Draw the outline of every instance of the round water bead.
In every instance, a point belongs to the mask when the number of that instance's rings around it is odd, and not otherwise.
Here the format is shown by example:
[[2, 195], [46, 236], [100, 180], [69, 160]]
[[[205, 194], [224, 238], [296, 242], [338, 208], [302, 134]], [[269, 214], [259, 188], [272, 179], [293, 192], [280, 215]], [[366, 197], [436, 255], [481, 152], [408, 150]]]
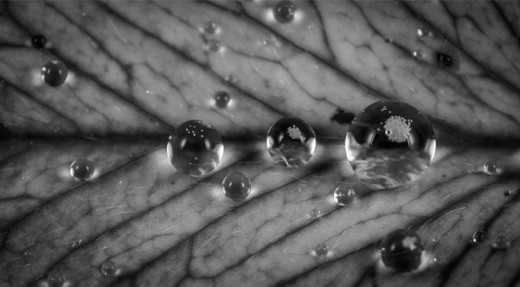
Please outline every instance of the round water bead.
[[273, 14], [276, 21], [283, 24], [289, 23], [293, 21], [294, 20], [294, 16], [297, 8], [296, 6], [293, 2], [286, 0], [282, 0], [277, 3], [273, 8]]
[[316, 145], [316, 136], [314, 131], [310, 125], [301, 119], [295, 118], [283, 118], [274, 123], [270, 128], [267, 134], [267, 140], [266, 140], [268, 151], [277, 164], [289, 167], [297, 167], [306, 163], [314, 153]]
[[100, 271], [103, 275], [107, 277], [114, 276], [116, 272], [116, 267], [114, 263], [111, 261], [109, 260], [105, 262], [100, 266]]
[[453, 58], [449, 55], [443, 52], [437, 52], [435, 57], [436, 61], [439, 66], [448, 68], [453, 66], [454, 62]]
[[206, 34], [211, 35], [217, 34], [219, 31], [219, 26], [214, 22], [209, 22], [205, 24], [203, 28], [203, 32]]
[[94, 169], [94, 164], [93, 162], [86, 159], [77, 159], [71, 163], [70, 170], [70, 172], [71, 176], [79, 180], [87, 180], [91, 179], [94, 174], [95, 168]]
[[235, 172], [226, 176], [222, 182], [223, 192], [225, 196], [237, 202], [242, 201], [250, 194], [251, 188], [251, 182], [249, 178], [240, 172]]
[[66, 281], [67, 281], [65, 276], [61, 273], [57, 272], [52, 272], [48, 274], [46, 280], [49, 287], [60, 287], [64, 285]]
[[322, 243], [316, 246], [314, 251], [316, 256], [326, 256], [328, 252], [328, 246], [326, 244]]
[[231, 99], [231, 97], [228, 92], [224, 91], [219, 91], [215, 94], [214, 99], [215, 105], [219, 108], [221, 108], [222, 109], [227, 107]]
[[46, 36], [40, 35], [42, 34], [39, 34], [32, 36], [31, 43], [34, 48], [38, 49], [42, 49], [44, 48], [47, 41], [45, 37]]
[[56, 87], [62, 85], [66, 79], [68, 74], [68, 70], [64, 63], [60, 61], [54, 60], [49, 62], [43, 66], [41, 72], [42, 80], [48, 85], [52, 87]]
[[194, 176], [201, 176], [211, 171], [217, 167], [221, 160], [224, 152], [224, 147], [221, 136], [215, 128], [207, 122], [199, 120], [189, 120], [179, 125], [174, 134], [169, 140], [167, 146], [167, 152], [173, 166], [181, 172]]
[[340, 185], [335, 189], [334, 194], [334, 199], [337, 204], [343, 206], [345, 206], [354, 201], [356, 196], [354, 189], [351, 187]]
[[483, 242], [485, 238], [485, 234], [483, 230], [478, 230], [473, 234], [472, 241], [475, 244], [479, 244]]
[[489, 160], [491, 161], [486, 162], [483, 167], [483, 172], [489, 175], [497, 175], [501, 173], [502, 173], [502, 168], [499, 163], [493, 160]]
[[424, 250], [424, 246], [422, 245], [420, 237], [414, 232], [409, 230], [396, 230], [388, 235], [383, 242], [380, 250], [383, 263], [389, 268], [399, 272], [407, 272], [415, 270], [420, 266], [422, 253]]
[[355, 117], [347, 134], [345, 142], [347, 158], [358, 178], [366, 185], [374, 189], [391, 188], [396, 187], [417, 179], [429, 165], [435, 153], [436, 143], [433, 129], [427, 118], [419, 111], [412, 106], [400, 101], [385, 100], [374, 103], [363, 110]]

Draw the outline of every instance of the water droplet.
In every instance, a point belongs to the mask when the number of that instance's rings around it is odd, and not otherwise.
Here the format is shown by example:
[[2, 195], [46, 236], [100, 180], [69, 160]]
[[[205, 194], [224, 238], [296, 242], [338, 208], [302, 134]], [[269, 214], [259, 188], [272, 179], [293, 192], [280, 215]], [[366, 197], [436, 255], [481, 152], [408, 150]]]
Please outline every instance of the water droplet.
[[508, 190], [504, 192], [504, 196], [506, 196], [506, 197], [511, 195], [512, 193], [512, 191], [510, 190]]
[[423, 54], [424, 53], [420, 50], [416, 50], [412, 51], [412, 53], [413, 57], [418, 58], [422, 58]]
[[322, 243], [316, 246], [314, 250], [316, 256], [320, 257], [325, 256], [328, 254], [328, 246], [326, 244]]
[[208, 40], [206, 44], [208, 50], [211, 52], [215, 53], [220, 51], [221, 49], [221, 45], [219, 41], [214, 39], [210, 39], [212, 40]]
[[312, 209], [310, 215], [312, 219], [316, 219], [320, 217], [321, 215], [321, 213], [319, 209]]
[[501, 173], [502, 172], [502, 168], [501, 167], [496, 161], [492, 160], [486, 162], [483, 167], [483, 172], [489, 175], [497, 175]]
[[389, 268], [399, 272], [409, 272], [417, 269], [421, 263], [422, 252], [424, 251], [424, 247], [419, 236], [413, 231], [400, 229], [393, 232], [388, 235], [383, 242], [380, 250], [383, 263]]
[[263, 37], [262, 40], [263, 45], [269, 46], [276, 47], [280, 46], [280, 42], [278, 38], [272, 34], [270, 34]]
[[87, 180], [91, 179], [94, 173], [94, 164], [93, 162], [86, 159], [77, 159], [71, 163], [70, 170], [70, 172], [71, 176], [79, 180]]
[[34, 48], [38, 49], [42, 49], [44, 48], [47, 41], [46, 37], [40, 34], [39, 34], [32, 36], [31, 43]]
[[316, 145], [316, 136], [314, 131], [310, 125], [302, 120], [297, 118], [283, 118], [274, 123], [270, 128], [267, 134], [267, 147], [270, 154], [277, 164], [289, 167], [297, 167], [306, 163], [314, 153]]
[[335, 189], [334, 194], [334, 199], [337, 204], [343, 206], [345, 206], [353, 202], [356, 196], [354, 189], [350, 187], [341, 185]]
[[449, 68], [453, 66], [454, 65], [454, 61], [452, 57], [446, 53], [444, 52], [439, 52], [441, 51], [437, 52], [435, 58], [438, 65], [442, 67]]
[[229, 103], [231, 98], [228, 92], [224, 91], [218, 91], [214, 96], [214, 101], [216, 106], [223, 109], [227, 107]]
[[100, 271], [103, 275], [107, 277], [114, 276], [116, 272], [116, 268], [115, 263], [109, 260], [105, 262], [100, 266]]
[[249, 178], [240, 172], [233, 172], [225, 177], [222, 183], [223, 192], [225, 196], [237, 202], [242, 201], [247, 198], [250, 193], [251, 189], [251, 182]]
[[478, 230], [473, 234], [472, 241], [475, 244], [479, 244], [483, 242], [485, 238], [485, 234], [483, 230]]
[[42, 80], [48, 85], [52, 87], [56, 87], [62, 85], [66, 79], [68, 74], [68, 70], [64, 63], [60, 61], [53, 60], [49, 62], [42, 67], [41, 72]]
[[431, 36], [432, 33], [431, 30], [425, 27], [420, 27], [417, 29], [417, 33], [419, 37], [424, 38], [422, 37], [427, 37]]
[[383, 38], [386, 43], [393, 43], [394, 40], [393, 39], [391, 36], [385, 35]]
[[236, 83], [237, 82], [236, 78], [232, 75], [231, 74], [227, 75], [224, 79], [226, 83], [226, 84], [231, 85]]
[[53, 273], [49, 273], [46, 279], [49, 287], [59, 287], [63, 286], [66, 281], [66, 277], [62, 274], [58, 272], [51, 272]]
[[81, 246], [83, 243], [82, 239], [77, 239], [79, 240], [74, 240], [72, 243], [72, 248], [75, 249], [81, 247]]
[[273, 8], [273, 13], [275, 20], [279, 23], [284, 24], [292, 22], [294, 19], [295, 13], [297, 9], [296, 5], [292, 2], [287, 0], [282, 0], [277, 3]]
[[171, 162], [174, 167], [181, 172], [194, 176], [201, 176], [215, 169], [221, 161], [224, 151], [224, 147], [221, 136], [215, 128], [207, 122], [199, 120], [189, 120], [179, 125], [174, 134], [169, 140], [167, 146], [167, 152]]
[[400, 101], [385, 101], [375, 102], [363, 110], [355, 117], [348, 131], [345, 144], [347, 157], [357, 177], [366, 185], [374, 189], [390, 188], [399, 186], [411, 181], [417, 180], [422, 173], [427, 169], [435, 153], [436, 143], [433, 129], [427, 118], [412, 106]]
[[214, 22], [209, 22], [205, 24], [203, 28], [203, 33], [204, 33], [208, 35], [214, 35], [219, 33], [220, 29], [220, 27]]
[[492, 248], [496, 250], [503, 250], [509, 247], [510, 243], [504, 235], [499, 235], [495, 240], [492, 245]]

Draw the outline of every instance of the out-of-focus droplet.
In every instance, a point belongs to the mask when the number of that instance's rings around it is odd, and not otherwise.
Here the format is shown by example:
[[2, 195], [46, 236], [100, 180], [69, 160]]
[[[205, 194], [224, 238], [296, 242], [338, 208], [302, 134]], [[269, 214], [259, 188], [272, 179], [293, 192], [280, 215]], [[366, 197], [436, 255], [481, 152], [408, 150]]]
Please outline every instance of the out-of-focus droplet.
[[219, 41], [214, 39], [210, 39], [212, 40], [208, 40], [206, 44], [207, 45], [207, 49], [211, 52], [215, 53], [220, 51], [222, 47]]
[[216, 106], [222, 109], [227, 107], [231, 99], [231, 97], [228, 92], [224, 91], [218, 91], [214, 96], [214, 102]]
[[347, 133], [345, 144], [347, 157], [357, 177], [367, 186], [374, 189], [393, 188], [418, 179], [423, 172], [427, 169], [434, 155], [436, 147], [436, 142], [433, 129], [429, 121], [422, 113], [412, 106], [403, 102], [397, 101], [384, 100], [372, 104], [360, 112], [354, 119]]
[[484, 241], [485, 237], [485, 234], [483, 230], [478, 230], [473, 234], [472, 241], [475, 244], [480, 244]]
[[107, 261], [105, 261], [100, 267], [100, 271], [104, 276], [109, 277], [114, 276], [116, 272], [116, 268], [115, 263], [109, 260]]
[[422, 26], [417, 28], [417, 33], [419, 37], [424, 38], [422, 37], [427, 37], [431, 36], [432, 33], [431, 30], [426, 27], [425, 27]]
[[242, 201], [247, 198], [250, 193], [251, 189], [251, 182], [249, 178], [240, 172], [233, 172], [225, 177], [222, 183], [223, 192], [225, 196], [233, 200], [238, 202]]
[[174, 134], [169, 140], [167, 146], [167, 152], [171, 162], [174, 167], [181, 172], [194, 176], [202, 176], [215, 169], [221, 161], [224, 151], [224, 147], [221, 136], [215, 128], [207, 122], [199, 120], [189, 120], [179, 125]]
[[268, 132], [266, 141], [268, 151], [277, 164], [289, 167], [297, 167], [306, 164], [314, 153], [316, 145], [316, 136], [314, 131], [310, 125], [301, 119], [295, 118], [284, 118], [274, 123], [270, 128]]
[[52, 87], [56, 87], [62, 85], [66, 81], [68, 73], [68, 69], [63, 62], [55, 60], [49, 62], [42, 67], [41, 72], [42, 80], [48, 85]]
[[310, 216], [312, 219], [316, 219], [320, 217], [321, 215], [321, 213], [319, 209], [312, 209], [310, 215]]
[[355, 190], [351, 187], [342, 185], [340, 185], [335, 189], [334, 194], [334, 199], [337, 204], [343, 206], [345, 206], [351, 203], [355, 200], [356, 196]]
[[46, 280], [48, 284], [49, 287], [62, 287], [65, 283], [67, 281], [65, 275], [59, 272], [52, 272], [48, 274]]
[[453, 57], [446, 53], [441, 51], [438, 51], [435, 55], [435, 59], [437, 63], [440, 67], [449, 68], [451, 68], [453, 65], [454, 67], [454, 61]]
[[214, 22], [209, 22], [205, 24], [203, 28], [203, 33], [204, 33], [208, 35], [214, 35], [219, 33], [220, 29], [220, 27]]
[[82, 239], [76, 239], [78, 240], [74, 240], [72, 243], [72, 248], [75, 249], [81, 247], [81, 246], [83, 243]]
[[508, 190], [504, 192], [504, 196], [506, 196], [506, 197], [511, 195], [512, 193], [512, 191], [510, 190]]
[[487, 174], [490, 175], [497, 175], [502, 173], [502, 169], [498, 162], [494, 161], [495, 160], [490, 160], [483, 165], [483, 167], [482, 171]]
[[43, 49], [45, 46], [47, 42], [47, 41], [46, 37], [40, 34], [38, 34], [33, 36], [32, 35], [31, 42], [32, 46], [37, 49]]
[[231, 74], [227, 75], [224, 79], [226, 83], [226, 84], [231, 85], [235, 84], [237, 81], [237, 79]]
[[391, 36], [385, 35], [383, 38], [386, 43], [393, 43], [394, 40], [393, 39]]
[[493, 249], [498, 250], [503, 250], [508, 248], [510, 244], [510, 243], [504, 235], [500, 235], [496, 237], [495, 241], [491, 245]]
[[329, 250], [327, 245], [323, 243], [321, 243], [316, 246], [314, 250], [315, 255], [319, 257], [322, 257], [327, 255]]
[[398, 272], [409, 272], [417, 269], [421, 265], [422, 252], [424, 251], [424, 247], [419, 236], [414, 232], [410, 230], [404, 230], [397, 230], [389, 234], [382, 243], [380, 251], [382, 260], [385, 266]]
[[94, 164], [93, 162], [86, 159], [77, 159], [71, 163], [70, 170], [70, 175], [76, 179], [81, 180], [87, 180], [91, 179], [94, 174], [95, 169]]
[[273, 13], [275, 20], [279, 23], [284, 24], [292, 22], [294, 19], [295, 14], [297, 9], [296, 5], [292, 2], [287, 0], [282, 0], [273, 6]]
[[278, 38], [274, 35], [272, 34], [267, 35], [263, 36], [262, 40], [262, 44], [266, 46], [276, 47], [280, 46], [280, 42]]
[[423, 52], [420, 50], [416, 50], [412, 51], [412, 53], [413, 57], [418, 58], [422, 58], [423, 56]]

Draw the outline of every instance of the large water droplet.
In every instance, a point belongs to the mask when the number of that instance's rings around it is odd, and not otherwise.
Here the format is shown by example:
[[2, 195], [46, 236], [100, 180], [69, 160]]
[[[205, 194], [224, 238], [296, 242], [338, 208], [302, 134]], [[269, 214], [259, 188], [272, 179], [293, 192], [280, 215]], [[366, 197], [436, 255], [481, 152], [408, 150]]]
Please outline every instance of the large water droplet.
[[494, 160], [490, 160], [483, 165], [483, 167], [482, 171], [487, 174], [490, 175], [497, 175], [501, 173], [502, 173], [502, 169], [500, 165], [495, 161]]
[[347, 157], [356, 175], [363, 183], [372, 188], [376, 189], [396, 187], [417, 179], [429, 165], [435, 153], [436, 143], [433, 129], [427, 118], [419, 111], [412, 106], [400, 101], [388, 101], [384, 100], [372, 104], [360, 112], [353, 121], [347, 134], [345, 143]]
[[414, 232], [409, 230], [396, 230], [388, 235], [383, 242], [380, 250], [383, 263], [389, 268], [399, 272], [407, 272], [415, 270], [420, 266], [421, 262], [422, 253], [424, 250], [424, 246], [422, 245], [420, 237]]
[[43, 66], [41, 72], [42, 80], [48, 85], [52, 87], [56, 87], [62, 85], [66, 80], [68, 74], [68, 70], [64, 63], [60, 61], [53, 60], [49, 62]]
[[225, 196], [237, 202], [242, 201], [247, 198], [250, 193], [251, 187], [251, 182], [249, 178], [240, 172], [235, 172], [226, 176], [222, 182], [223, 192]]
[[417, 29], [417, 33], [419, 37], [424, 38], [422, 37], [427, 37], [431, 36], [432, 33], [431, 30], [426, 27], [420, 27]]
[[310, 125], [302, 120], [297, 118], [284, 118], [274, 123], [270, 128], [267, 134], [267, 140], [266, 140], [268, 151], [277, 164], [289, 167], [297, 167], [307, 163], [315, 151], [316, 143], [316, 136], [314, 131]]
[[343, 206], [345, 206], [349, 204], [355, 200], [356, 196], [355, 191], [352, 187], [341, 185], [335, 189], [334, 194], [334, 199], [337, 204]]
[[32, 35], [31, 42], [32, 46], [37, 49], [43, 49], [45, 46], [47, 42], [47, 41], [46, 37], [40, 34], [38, 34], [33, 36]]
[[191, 120], [183, 123], [178, 126], [173, 136], [170, 137], [167, 146], [167, 152], [173, 166], [181, 172], [194, 176], [201, 176], [211, 171], [217, 167], [221, 160], [224, 152], [224, 147], [221, 136], [213, 126], [206, 122], [199, 120]]
[[116, 268], [115, 263], [109, 260], [105, 262], [100, 266], [100, 271], [103, 275], [107, 277], [114, 276], [116, 272]]
[[224, 91], [218, 91], [214, 96], [214, 101], [216, 106], [223, 109], [227, 107], [231, 99], [231, 97], [228, 92]]
[[479, 244], [483, 242], [485, 238], [485, 234], [483, 230], [478, 230], [473, 234], [472, 241], [475, 244]]
[[314, 250], [316, 256], [320, 257], [325, 256], [327, 255], [329, 250], [327, 245], [323, 243], [321, 243], [316, 246]]
[[282, 0], [277, 3], [273, 8], [273, 14], [276, 21], [283, 24], [289, 23], [293, 21], [297, 9], [296, 5], [292, 2], [287, 0]]
[[73, 178], [80, 180], [87, 180], [91, 179], [94, 174], [95, 168], [94, 169], [94, 164], [93, 162], [86, 159], [77, 159], [71, 163], [70, 169], [70, 173]]
[[509, 247], [510, 243], [510, 241], [503, 235], [498, 235], [492, 245], [492, 248], [496, 250], [503, 250]]

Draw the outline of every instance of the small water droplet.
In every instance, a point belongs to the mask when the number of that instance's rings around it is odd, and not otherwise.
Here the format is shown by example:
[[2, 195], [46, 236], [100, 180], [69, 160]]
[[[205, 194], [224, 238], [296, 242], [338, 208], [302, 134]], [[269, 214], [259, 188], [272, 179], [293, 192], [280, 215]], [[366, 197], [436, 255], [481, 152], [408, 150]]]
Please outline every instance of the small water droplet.
[[485, 234], [483, 230], [478, 230], [473, 234], [472, 241], [475, 244], [479, 244], [483, 242], [485, 238]]
[[355, 200], [356, 196], [355, 191], [352, 187], [341, 185], [335, 189], [334, 194], [334, 199], [337, 204], [343, 206], [345, 206], [349, 204]]
[[82, 239], [77, 239], [79, 240], [74, 240], [72, 243], [72, 248], [75, 249], [81, 247], [81, 246], [83, 243]]
[[393, 232], [388, 235], [383, 242], [380, 249], [382, 262], [389, 268], [399, 272], [407, 272], [415, 270], [420, 266], [422, 259], [422, 252], [424, 251], [424, 247], [419, 236], [414, 231], [401, 229]]
[[316, 246], [314, 250], [316, 256], [320, 257], [325, 256], [327, 255], [329, 250], [327, 245], [323, 243], [321, 243]]
[[432, 33], [431, 30], [425, 27], [420, 27], [417, 29], [417, 33], [419, 37], [424, 38], [422, 37], [427, 37], [431, 36]]
[[49, 273], [46, 279], [47, 282], [49, 287], [60, 287], [64, 285], [66, 281], [66, 278], [62, 273], [58, 272], [52, 272], [50, 273]]
[[453, 57], [444, 52], [439, 52], [441, 51], [437, 52], [435, 57], [437, 64], [441, 67], [449, 68], [453, 66], [454, 64], [454, 62]]
[[312, 219], [316, 219], [320, 217], [321, 215], [321, 213], [319, 209], [312, 209], [310, 215]]
[[208, 50], [211, 52], [215, 53], [220, 51], [221, 49], [221, 45], [219, 41], [214, 39], [210, 39], [212, 40], [208, 40], [206, 44]]
[[214, 102], [216, 106], [222, 109], [227, 107], [231, 99], [231, 97], [228, 92], [224, 91], [218, 91], [214, 96]]
[[413, 57], [418, 58], [422, 58], [423, 56], [423, 52], [420, 50], [416, 50], [412, 51], [412, 53]]
[[70, 175], [76, 179], [81, 180], [90, 180], [94, 174], [95, 168], [94, 169], [94, 164], [93, 162], [86, 159], [77, 159], [71, 163], [70, 170]]
[[105, 262], [100, 266], [100, 271], [103, 275], [107, 277], [114, 276], [116, 272], [116, 268], [115, 263], [109, 260]]
[[489, 175], [497, 175], [501, 173], [502, 172], [502, 168], [500, 166], [496, 161], [492, 160], [486, 162], [483, 167], [483, 172]]
[[507, 248], [510, 244], [510, 243], [504, 235], [498, 235], [492, 245], [492, 248], [496, 250], [503, 250]]
[[225, 177], [222, 183], [223, 192], [225, 196], [233, 200], [238, 202], [242, 201], [247, 198], [250, 193], [251, 189], [251, 182], [249, 178], [240, 172], [233, 172]]
[[384, 41], [387, 43], [393, 43], [394, 40], [393, 39], [391, 36], [385, 35], [384, 37]]
[[262, 41], [263, 45], [274, 47], [278, 47], [280, 46], [280, 42], [278, 38], [272, 34], [267, 35], [263, 36]]
[[512, 191], [510, 190], [508, 190], [504, 192], [504, 196], [506, 196], [506, 197], [511, 195], [512, 193]]
[[31, 43], [34, 48], [39, 49], [43, 49], [45, 46], [47, 42], [47, 41], [46, 37], [40, 34], [38, 34], [33, 36], [32, 35]]
[[279, 23], [284, 24], [292, 22], [294, 19], [295, 14], [297, 9], [296, 5], [292, 2], [287, 0], [282, 0], [273, 6], [273, 13], [275, 20]]
[[29, 250], [27, 250], [23, 252], [23, 256], [28, 257], [32, 255], [32, 252]]
[[274, 123], [270, 128], [268, 132], [266, 141], [268, 150], [271, 156], [277, 164], [288, 167], [297, 167], [306, 164], [314, 153], [316, 145], [316, 136], [312, 127], [304, 121], [298, 118], [283, 118]]
[[41, 71], [41, 75], [43, 82], [52, 87], [56, 87], [62, 85], [66, 80], [68, 74], [68, 70], [64, 63], [60, 61], [54, 60], [47, 63], [42, 67]]
[[209, 22], [205, 24], [203, 28], [203, 33], [207, 34], [208, 35], [214, 35], [219, 33], [220, 31], [220, 27], [214, 22]]
[[230, 75], [227, 75], [224, 79], [226, 83], [226, 84], [231, 85], [235, 84], [237, 81], [235, 77], [233, 75], [229, 74]]

